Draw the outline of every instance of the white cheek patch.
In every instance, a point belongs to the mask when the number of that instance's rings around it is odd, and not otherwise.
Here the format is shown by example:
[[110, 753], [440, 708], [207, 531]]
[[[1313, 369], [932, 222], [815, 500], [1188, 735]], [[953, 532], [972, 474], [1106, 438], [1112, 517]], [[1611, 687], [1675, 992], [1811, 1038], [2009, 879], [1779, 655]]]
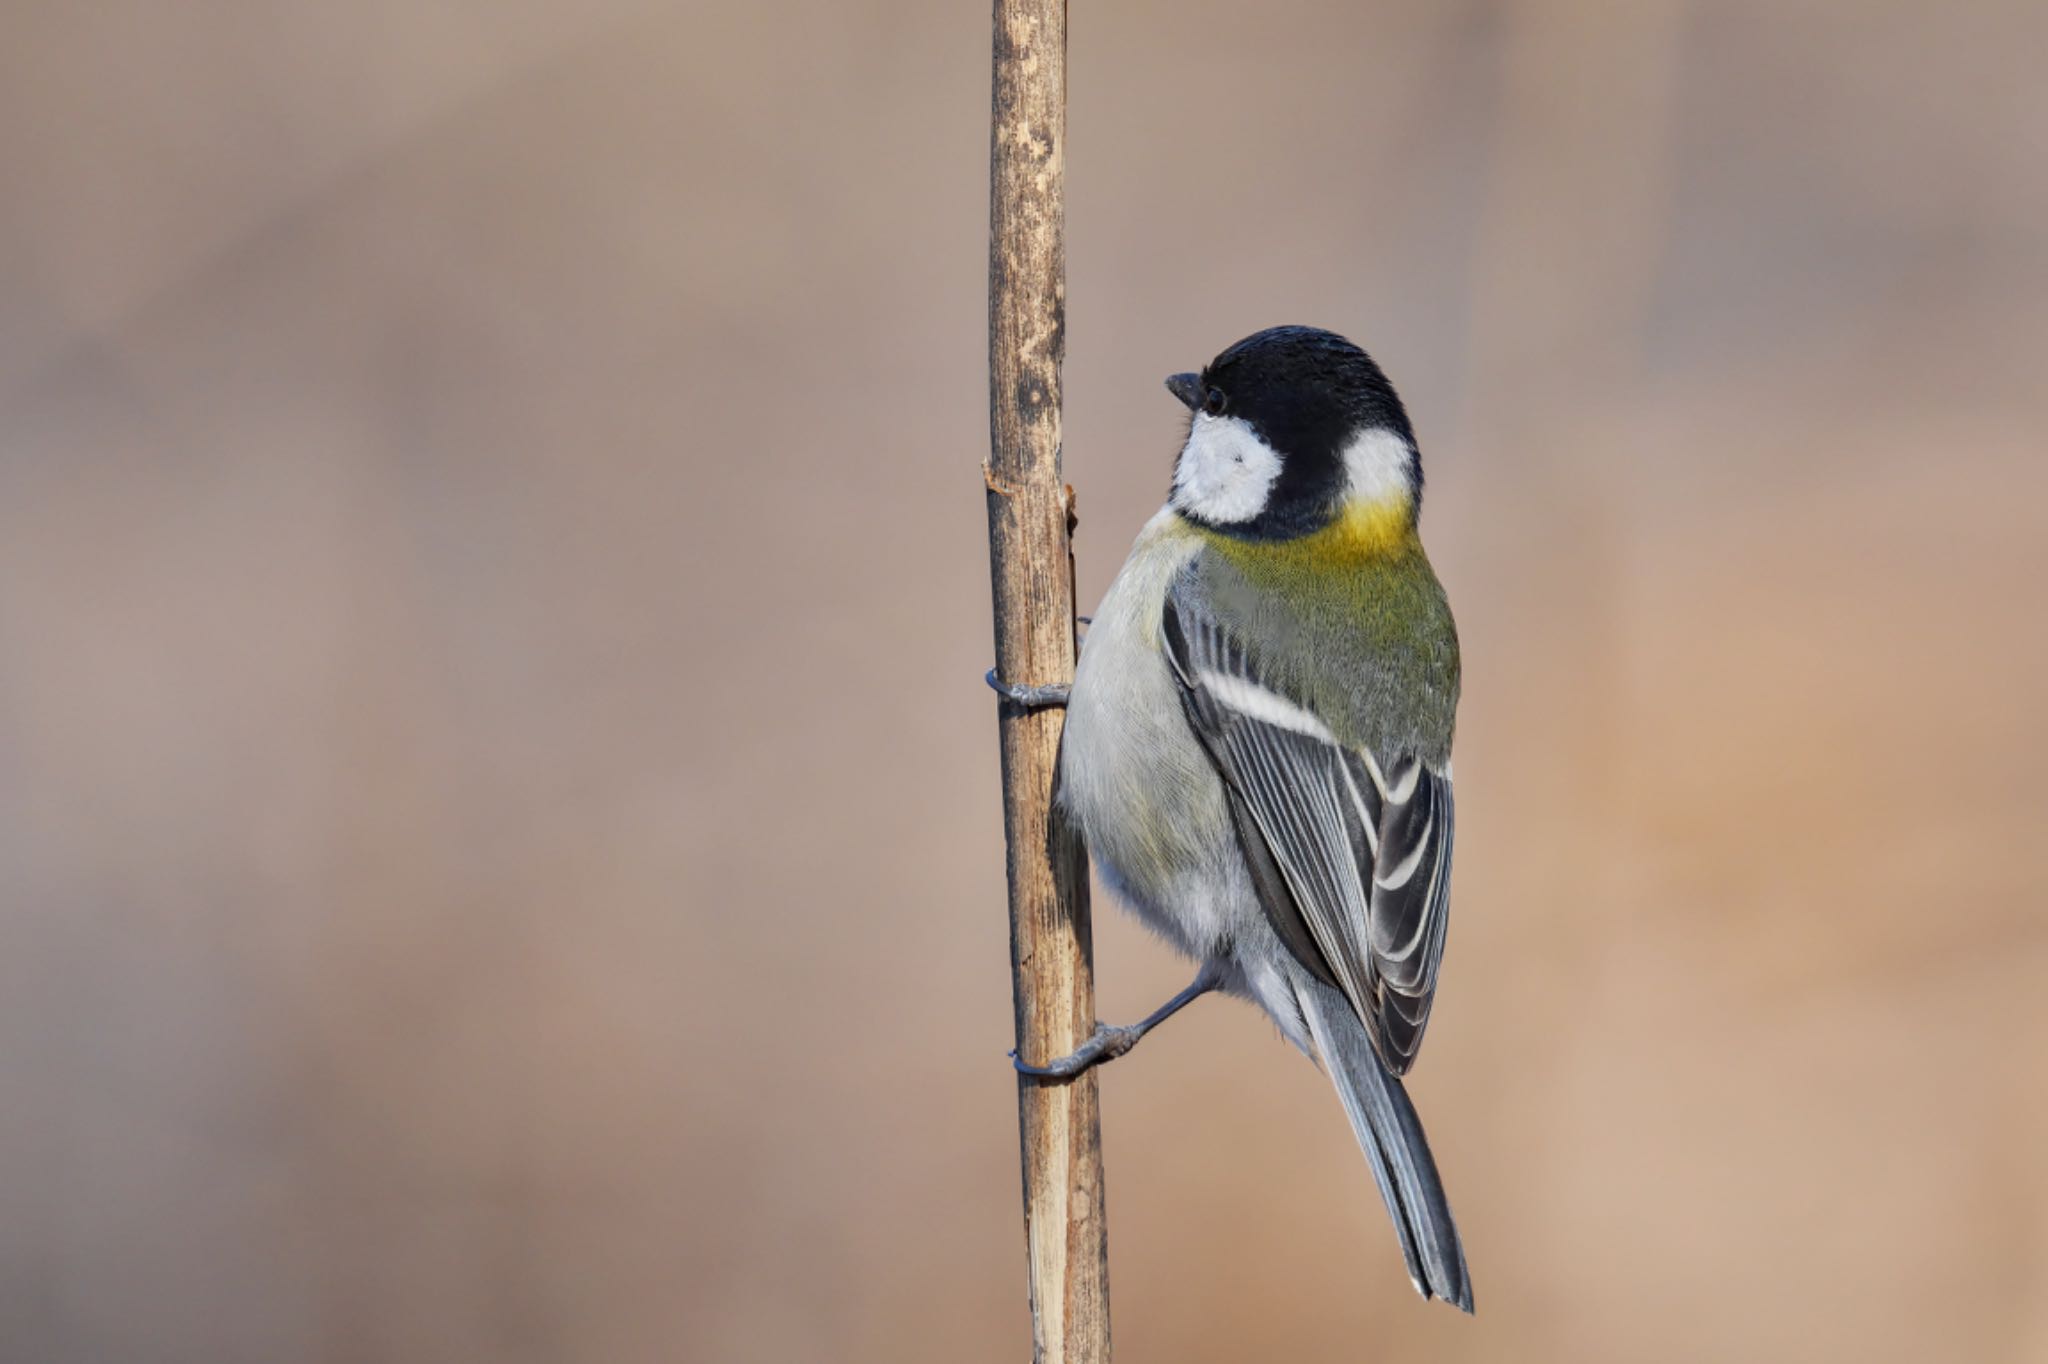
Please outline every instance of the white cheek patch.
[[1343, 458], [1350, 499], [1369, 505], [1413, 498], [1413, 451], [1408, 442], [1390, 428], [1376, 427], [1360, 432], [1343, 451]]
[[1214, 524], [1233, 524], [1253, 520], [1265, 509], [1270, 491], [1281, 470], [1281, 459], [1243, 419], [1198, 413], [1177, 464], [1170, 503], [1176, 510]]

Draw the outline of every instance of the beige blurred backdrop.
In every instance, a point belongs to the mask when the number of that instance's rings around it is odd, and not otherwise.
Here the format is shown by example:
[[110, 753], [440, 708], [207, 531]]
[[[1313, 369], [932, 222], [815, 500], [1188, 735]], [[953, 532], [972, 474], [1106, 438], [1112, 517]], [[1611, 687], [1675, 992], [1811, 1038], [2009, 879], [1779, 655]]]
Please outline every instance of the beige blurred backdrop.
[[[353, 5], [7, 1], [0, 57], [0, 1361], [69, 1362], [1022, 1360], [1025, 1318], [983, 519], [987, 18], [982, 6], [370, 0]], [[1327, 324], [1373, 349], [1409, 399], [1430, 475], [1425, 531], [1466, 640], [1456, 917], [1432, 1039], [1413, 1081], [1471, 1251], [1478, 1317], [1420, 1304], [1326, 1082], [1245, 1005], [1205, 1001], [1103, 1079], [1116, 1342], [1122, 1360], [2048, 1360], [2048, 757], [2044, 417], [2048, 417], [2048, 8], [2035, 3], [1182, 3], [1077, 4], [1072, 15], [1067, 470], [1080, 491], [1080, 595], [1092, 604], [1166, 486], [1178, 422], [1159, 379], [1270, 323]], [[1099, 902], [1101, 1013], [1128, 1020], [1183, 982], [1188, 968]]]

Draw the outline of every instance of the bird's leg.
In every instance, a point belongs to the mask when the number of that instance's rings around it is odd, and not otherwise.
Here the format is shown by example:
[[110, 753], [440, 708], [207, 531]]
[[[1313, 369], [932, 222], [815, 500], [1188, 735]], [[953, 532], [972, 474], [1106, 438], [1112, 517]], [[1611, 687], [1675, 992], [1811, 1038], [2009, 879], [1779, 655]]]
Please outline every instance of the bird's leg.
[[1215, 962], [1204, 965], [1189, 985], [1136, 1025], [1112, 1026], [1098, 1022], [1091, 1037], [1072, 1053], [1041, 1065], [1031, 1065], [1018, 1058], [1014, 1050], [1010, 1055], [1017, 1072], [1035, 1077], [1066, 1079], [1127, 1053], [1150, 1031], [1197, 998], [1220, 987], [1222, 983], [1222, 970]]
[[[990, 669], [985, 676], [986, 684], [1006, 701], [1026, 711], [1063, 707], [1068, 703], [1072, 685], [1058, 683], [1034, 685], [1008, 683], [998, 680], [995, 669]], [[1077, 623], [1084, 627], [1092, 624], [1089, 616], [1076, 616]]]
[[1067, 704], [1071, 689], [1069, 684], [1059, 683], [1032, 685], [1006, 683], [998, 680], [995, 670], [991, 668], [985, 678], [987, 684], [1007, 702], [1027, 711], [1062, 707]]

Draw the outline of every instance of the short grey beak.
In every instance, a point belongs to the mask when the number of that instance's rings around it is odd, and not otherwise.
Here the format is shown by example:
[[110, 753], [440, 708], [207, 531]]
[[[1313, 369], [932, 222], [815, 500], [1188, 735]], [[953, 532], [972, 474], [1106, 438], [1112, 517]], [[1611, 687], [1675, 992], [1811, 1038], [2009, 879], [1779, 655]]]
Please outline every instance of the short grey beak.
[[1200, 376], [1194, 373], [1183, 373], [1170, 376], [1164, 382], [1169, 392], [1191, 410], [1200, 410], [1204, 400], [1204, 392]]

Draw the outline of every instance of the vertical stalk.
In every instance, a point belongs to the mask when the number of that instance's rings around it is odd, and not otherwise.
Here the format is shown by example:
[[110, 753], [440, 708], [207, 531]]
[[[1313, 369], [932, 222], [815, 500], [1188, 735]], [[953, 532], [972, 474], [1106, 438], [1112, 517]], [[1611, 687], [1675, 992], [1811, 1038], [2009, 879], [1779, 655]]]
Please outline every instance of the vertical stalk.
[[[1061, 375], [1064, 317], [1063, 188], [1066, 0], [994, 0], [989, 310], [991, 454], [986, 465], [997, 676], [1011, 683], [1040, 684], [1070, 680], [1075, 659], [1070, 493], [1061, 474]], [[1069, 1053], [1091, 1033], [1095, 1022], [1085, 855], [1076, 837], [1051, 815], [1051, 796], [1063, 711], [1029, 710], [1005, 703], [1000, 721], [1017, 1054], [1034, 1063]], [[1103, 1364], [1109, 1357], [1106, 1239], [1096, 1074], [1091, 1070], [1068, 1082], [1020, 1077], [1019, 1120], [1034, 1352], [1039, 1364]]]

